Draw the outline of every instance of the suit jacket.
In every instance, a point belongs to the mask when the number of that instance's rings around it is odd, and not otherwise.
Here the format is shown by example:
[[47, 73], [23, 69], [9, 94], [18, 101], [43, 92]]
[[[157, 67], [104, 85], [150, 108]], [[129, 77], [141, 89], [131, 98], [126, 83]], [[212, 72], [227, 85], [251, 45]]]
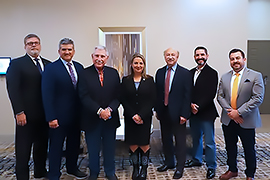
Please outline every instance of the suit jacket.
[[[42, 94], [44, 106], [46, 117], [47, 122], [57, 119], [60, 126], [61, 125], [69, 125], [73, 123], [79, 123], [74, 121], [79, 119], [79, 104], [80, 106], [77, 88], [75, 89], [68, 71], [67, 70], [61, 59], [59, 59], [47, 66], [46, 67], [44, 72], [42, 76]], [[75, 67], [77, 74], [83, 70], [83, 66], [79, 62], [72, 61]]]
[[[105, 66], [103, 73], [103, 86], [101, 86], [98, 73], [94, 65], [91, 65], [84, 70], [79, 74], [78, 89], [81, 102], [83, 107], [82, 110], [82, 130], [90, 130], [96, 127], [99, 123], [104, 123], [105, 128], [116, 128], [120, 126], [119, 116], [118, 112], [118, 108], [120, 103], [119, 101], [120, 81], [119, 75], [116, 69], [109, 67]], [[109, 107], [113, 110], [111, 115], [111, 119], [105, 121], [99, 118], [97, 111], [101, 108], [105, 109], [105, 108]]]
[[132, 117], [136, 114], [139, 114], [142, 119], [147, 119], [151, 118], [153, 113], [152, 109], [154, 106], [155, 101], [156, 97], [156, 88], [154, 82], [153, 77], [149, 76], [148, 78], [141, 78], [140, 86], [136, 89], [133, 78], [132, 76], [127, 76], [122, 78], [122, 88], [121, 86], [122, 91], [121, 96], [121, 102], [124, 108], [124, 116], [127, 117]]
[[[216, 94], [218, 82], [218, 75], [217, 71], [212, 68], [207, 64], [206, 64], [202, 70], [197, 78], [195, 85], [194, 84], [194, 78], [192, 78], [192, 85], [193, 83], [192, 90], [192, 103], [194, 103], [198, 105], [199, 106], [199, 110], [197, 114], [192, 114], [190, 118], [195, 117], [204, 120], [208, 120], [213, 121], [218, 117], [218, 113], [215, 106], [214, 101]], [[193, 77], [196, 71], [196, 67], [190, 70], [190, 71]]]
[[[191, 91], [192, 83], [191, 74], [188, 70], [183, 67], [182, 67], [177, 64], [177, 66], [171, 86], [171, 89], [169, 93], [169, 103], [167, 108], [168, 108], [169, 113], [171, 116], [171, 120], [175, 123], [179, 123], [180, 119], [180, 115], [181, 116], [187, 119], [190, 117], [191, 109], [190, 105], [191, 103]], [[164, 117], [164, 91], [165, 79], [166, 69], [167, 65], [157, 70], [156, 77], [157, 101], [156, 106], [155, 104], [155, 109], [160, 120], [166, 120], [166, 117]]]
[[[41, 75], [37, 67], [29, 56], [27, 54], [11, 61], [6, 75], [6, 79], [8, 94], [13, 108], [14, 116], [18, 113], [23, 111], [26, 115], [28, 122], [34, 122], [38, 120], [44, 121], [45, 117], [44, 112], [42, 101], [41, 90]], [[45, 66], [51, 62], [41, 57], [41, 60]]]
[[[261, 119], [259, 109], [259, 105], [263, 102], [264, 92], [264, 86], [263, 81], [262, 74], [251, 69], [245, 68], [242, 75], [240, 83], [238, 88], [237, 103], [237, 109], [243, 118], [244, 122], [240, 126], [244, 128], [255, 128], [261, 126]], [[222, 108], [221, 122], [225, 125], [228, 125], [231, 120], [227, 114], [227, 109], [231, 109], [231, 78], [233, 74], [232, 70], [227, 73], [223, 75], [220, 81], [219, 85], [218, 94], [217, 98], [219, 103]]]

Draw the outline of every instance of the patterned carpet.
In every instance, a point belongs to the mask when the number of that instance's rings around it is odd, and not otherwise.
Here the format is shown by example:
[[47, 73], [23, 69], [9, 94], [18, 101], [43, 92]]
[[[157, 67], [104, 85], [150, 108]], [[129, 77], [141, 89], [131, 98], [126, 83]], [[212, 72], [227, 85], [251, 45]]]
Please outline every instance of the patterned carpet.
[[[257, 133], [256, 136], [257, 145], [256, 143], [257, 159], [258, 164], [255, 179], [270, 180], [270, 133]], [[161, 143], [160, 138], [160, 132], [156, 131], [152, 134], [151, 141], [151, 147], [150, 162], [148, 170], [148, 180], [171, 180], [175, 170], [170, 170], [161, 173], [156, 171], [156, 168], [162, 163], [163, 159]], [[11, 180], [15, 179], [14, 168], [15, 166], [14, 143], [0, 143], [0, 180]], [[121, 141], [117, 141], [117, 146], [115, 159], [116, 161], [116, 173], [120, 180], [130, 179], [132, 171], [129, 160], [128, 155], [128, 148], [126, 144]], [[223, 135], [216, 135], [217, 153], [217, 162], [218, 166], [216, 170], [216, 175], [215, 179], [218, 179], [219, 176], [227, 170], [226, 161], [226, 154], [224, 142]], [[182, 180], [194, 180], [205, 179], [206, 173], [206, 168], [205, 164], [201, 167], [186, 168], [183, 175]], [[239, 173], [238, 177], [233, 179], [241, 180], [239, 179], [245, 179], [244, 169], [245, 171], [245, 163], [244, 159], [242, 146], [240, 146], [240, 140], [239, 142], [239, 148], [238, 163]], [[88, 172], [87, 166], [88, 164], [87, 153], [81, 153], [79, 160], [80, 167], [82, 171]], [[65, 174], [65, 160], [63, 157], [63, 163], [62, 170], [63, 174], [60, 179], [69, 180], [75, 179]], [[103, 171], [103, 167], [101, 167], [101, 172], [98, 180], [106, 179]], [[191, 139], [188, 135], [187, 140], [187, 146], [189, 150]], [[31, 179], [33, 179], [33, 171], [32, 173], [33, 165], [32, 161], [30, 165], [31, 173]], [[187, 159], [189, 156], [187, 154]]]

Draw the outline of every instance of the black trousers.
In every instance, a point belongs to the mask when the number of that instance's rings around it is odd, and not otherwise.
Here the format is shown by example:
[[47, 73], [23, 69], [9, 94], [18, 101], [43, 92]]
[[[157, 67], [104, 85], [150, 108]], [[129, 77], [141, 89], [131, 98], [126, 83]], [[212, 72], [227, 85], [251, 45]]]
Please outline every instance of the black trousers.
[[24, 126], [20, 126], [16, 125], [15, 144], [16, 166], [15, 168], [17, 180], [29, 180], [29, 162], [31, 153], [32, 145], [33, 147], [33, 152], [34, 170], [34, 174], [37, 176], [43, 175], [47, 172], [46, 167], [47, 152], [48, 144], [48, 126], [44, 119], [44, 123], [35, 123], [29, 122]]
[[167, 107], [166, 109], [165, 107], [164, 116], [160, 117], [161, 118], [160, 120], [161, 134], [163, 146], [163, 152], [165, 157], [165, 161], [164, 163], [169, 166], [175, 166], [175, 161], [174, 154], [176, 157], [177, 162], [176, 166], [176, 170], [183, 171], [186, 158], [186, 123], [184, 124], [180, 124], [180, 116], [178, 120], [172, 120], [168, 112], [168, 111]]
[[49, 151], [49, 175], [48, 175], [50, 180], [59, 180], [61, 174], [60, 170], [61, 166], [61, 162], [63, 155], [63, 146], [66, 139], [66, 148], [65, 152], [66, 160], [66, 164], [67, 172], [70, 173], [77, 171], [77, 162], [79, 153], [80, 143], [80, 129], [78, 124], [71, 124], [69, 125], [61, 125], [57, 128], [54, 129], [50, 128], [49, 131], [50, 144]]
[[250, 129], [247, 129], [243, 128], [238, 124], [231, 120], [228, 126], [227, 126], [223, 124], [222, 127], [224, 134], [225, 141], [227, 154], [227, 163], [229, 167], [229, 170], [233, 172], [237, 172], [238, 171], [237, 166], [237, 150], [238, 152], [237, 146], [238, 138], [239, 136], [243, 146], [244, 152], [245, 157], [246, 167], [245, 173], [247, 177], [254, 177], [254, 176], [256, 169], [256, 161], [255, 140], [255, 130], [254, 128]]

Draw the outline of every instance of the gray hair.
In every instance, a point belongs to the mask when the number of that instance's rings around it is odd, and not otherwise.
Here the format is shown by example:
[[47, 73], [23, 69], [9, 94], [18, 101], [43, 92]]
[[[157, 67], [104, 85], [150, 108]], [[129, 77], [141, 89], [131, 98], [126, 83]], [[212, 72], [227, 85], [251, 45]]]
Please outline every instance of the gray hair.
[[59, 49], [61, 49], [61, 45], [64, 44], [72, 44], [74, 49], [74, 41], [72, 39], [68, 38], [64, 38], [60, 40], [59, 45]]
[[40, 38], [35, 34], [27, 34], [29, 35], [25, 36], [24, 41], [25, 46], [26, 44], [27, 39], [32, 38], [34, 37], [38, 39], [40, 43]]
[[99, 46], [95, 46], [94, 50], [98, 50], [96, 49], [101, 50], [105, 50], [107, 56], [109, 56], [109, 53], [106, 47], [102, 45], [97, 45]]
[[181, 53], [177, 50], [175, 50], [176, 49], [169, 47], [171, 48], [167, 48], [163, 53], [165, 57], [166, 52], [170, 49], [174, 50], [177, 52], [178, 58], [180, 54]]

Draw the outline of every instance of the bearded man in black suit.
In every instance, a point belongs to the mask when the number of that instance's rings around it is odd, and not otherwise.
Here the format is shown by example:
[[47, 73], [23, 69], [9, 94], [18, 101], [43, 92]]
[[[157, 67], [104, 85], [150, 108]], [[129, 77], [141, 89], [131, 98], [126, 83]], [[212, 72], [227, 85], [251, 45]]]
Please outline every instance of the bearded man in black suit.
[[216, 152], [214, 124], [215, 120], [218, 115], [214, 102], [216, 94], [218, 82], [218, 72], [208, 65], [207, 62], [209, 56], [208, 52], [206, 48], [202, 46], [197, 46], [194, 51], [194, 58], [198, 66], [190, 70], [193, 77], [192, 98], [191, 108], [192, 114], [190, 118], [190, 130], [193, 141], [192, 155], [192, 159], [186, 161], [185, 167], [202, 166], [203, 146], [203, 136], [204, 134], [205, 148], [205, 157], [207, 169], [206, 179], [211, 179], [215, 177], [216, 161]]

